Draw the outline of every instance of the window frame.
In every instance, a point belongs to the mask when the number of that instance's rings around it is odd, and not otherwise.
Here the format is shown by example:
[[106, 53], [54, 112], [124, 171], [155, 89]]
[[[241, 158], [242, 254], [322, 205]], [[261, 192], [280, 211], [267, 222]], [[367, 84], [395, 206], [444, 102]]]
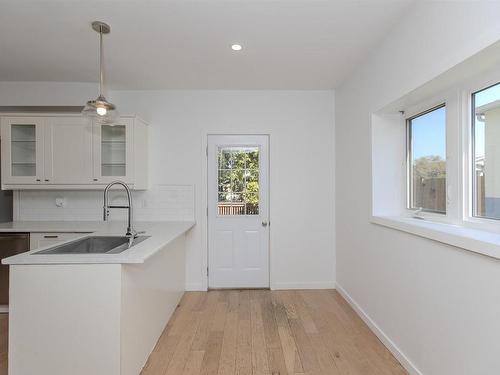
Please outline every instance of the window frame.
[[[446, 138], [448, 133], [447, 124], [447, 110], [446, 101], [436, 105], [421, 112], [413, 114], [405, 119], [406, 133], [406, 172], [407, 176], [406, 185], [406, 209], [414, 213], [418, 211], [423, 213], [442, 216], [442, 215], [446, 216], [447, 212], [447, 183], [448, 185], [447, 176], [447, 172], [446, 170], [445, 205], [445, 211], [441, 211], [422, 208], [418, 208], [412, 207], [413, 197], [413, 174], [412, 151], [412, 135], [411, 122], [415, 119], [442, 108], [445, 108], [445, 130]], [[447, 141], [445, 137], [445, 161], [447, 166]]]
[[461, 223], [465, 227], [499, 233], [500, 231], [500, 219], [482, 217], [474, 215], [475, 186], [474, 175], [475, 171], [474, 128], [473, 116], [475, 115], [473, 107], [473, 102], [472, 95], [476, 93], [499, 84], [500, 84], [500, 70], [496, 70], [474, 78], [461, 85], [462, 89], [462, 97], [460, 103], [463, 112], [461, 127], [463, 134], [463, 146], [464, 162], [461, 167], [463, 171], [463, 179], [462, 183], [463, 187], [462, 203], [463, 205]]
[[405, 178], [403, 182], [405, 197], [403, 212], [403, 217], [414, 217], [418, 210], [409, 208], [409, 197], [408, 193], [409, 185], [409, 170], [408, 165], [410, 156], [407, 145], [409, 141], [407, 132], [408, 126], [407, 120], [445, 105], [446, 112], [446, 213], [440, 213], [422, 210], [418, 213], [418, 217], [433, 222], [458, 224], [461, 210], [463, 206], [456, 197], [461, 196], [462, 192], [461, 181], [462, 177], [460, 161], [459, 157], [450, 157], [450, 155], [461, 153], [461, 130], [455, 125], [461, 122], [460, 107], [459, 103], [460, 99], [460, 91], [455, 87], [440, 92], [436, 95], [420, 101], [416, 104], [404, 107], [404, 121], [406, 142], [404, 166], [405, 170], [404, 174]]

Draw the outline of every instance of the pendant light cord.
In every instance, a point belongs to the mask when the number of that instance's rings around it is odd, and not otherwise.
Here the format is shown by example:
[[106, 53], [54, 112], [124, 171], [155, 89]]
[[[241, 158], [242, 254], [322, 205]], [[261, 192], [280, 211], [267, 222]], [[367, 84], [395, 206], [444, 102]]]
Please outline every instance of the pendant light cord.
[[103, 95], [104, 78], [103, 63], [103, 35], [102, 28], [99, 33], [100, 38], [99, 39], [100, 44], [99, 53], [99, 96]]

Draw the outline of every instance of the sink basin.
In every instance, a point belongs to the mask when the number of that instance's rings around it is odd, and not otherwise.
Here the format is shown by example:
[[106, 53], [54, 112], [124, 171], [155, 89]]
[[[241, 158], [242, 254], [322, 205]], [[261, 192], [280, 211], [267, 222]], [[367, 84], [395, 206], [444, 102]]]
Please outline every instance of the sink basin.
[[[40, 254], [113, 254], [120, 253], [129, 248], [129, 238], [124, 236], [90, 236], [64, 244], [55, 246], [48, 249], [33, 253], [31, 255]], [[139, 236], [133, 240], [131, 247], [150, 237], [148, 236]]]

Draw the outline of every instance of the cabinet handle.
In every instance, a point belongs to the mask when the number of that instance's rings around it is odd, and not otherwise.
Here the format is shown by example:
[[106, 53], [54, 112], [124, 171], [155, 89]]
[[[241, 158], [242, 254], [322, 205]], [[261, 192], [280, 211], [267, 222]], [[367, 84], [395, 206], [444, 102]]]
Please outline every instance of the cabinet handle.
[[44, 181], [48, 182], [49, 180], [50, 179], [45, 179]]
[[38, 182], [42, 181], [40, 179], [36, 179], [37, 183]]
[[44, 235], [44, 238], [48, 238], [46, 239], [51, 238], [58, 238], [58, 235]]
[[98, 181], [98, 179], [96, 178], [94, 178], [93, 181]]

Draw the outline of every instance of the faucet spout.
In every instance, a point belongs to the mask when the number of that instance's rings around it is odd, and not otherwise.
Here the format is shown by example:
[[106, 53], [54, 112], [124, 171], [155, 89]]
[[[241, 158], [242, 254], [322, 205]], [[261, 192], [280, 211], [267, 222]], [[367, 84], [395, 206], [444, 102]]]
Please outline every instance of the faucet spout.
[[[104, 192], [103, 218], [104, 221], [107, 221], [109, 214], [109, 209], [113, 208], [128, 209], [128, 218], [126, 236], [133, 239], [137, 237], [137, 232], [133, 229], [132, 224], [132, 198], [130, 190], [128, 186], [122, 181], [117, 180], [110, 183], [105, 187]], [[127, 195], [128, 202], [128, 206], [122, 206], [110, 205], [108, 196], [110, 188], [115, 185], [121, 185], [125, 190]]]

